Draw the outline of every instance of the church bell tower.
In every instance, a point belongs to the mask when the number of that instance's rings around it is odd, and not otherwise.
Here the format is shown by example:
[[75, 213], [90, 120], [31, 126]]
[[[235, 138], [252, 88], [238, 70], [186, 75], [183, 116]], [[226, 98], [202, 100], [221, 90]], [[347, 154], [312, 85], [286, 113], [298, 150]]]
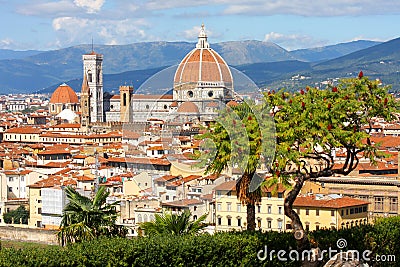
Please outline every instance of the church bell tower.
[[103, 97], [103, 55], [95, 53], [93, 50], [90, 54], [83, 54], [83, 70], [84, 80], [86, 76], [86, 78], [89, 89], [89, 123], [96, 122], [104, 122]]

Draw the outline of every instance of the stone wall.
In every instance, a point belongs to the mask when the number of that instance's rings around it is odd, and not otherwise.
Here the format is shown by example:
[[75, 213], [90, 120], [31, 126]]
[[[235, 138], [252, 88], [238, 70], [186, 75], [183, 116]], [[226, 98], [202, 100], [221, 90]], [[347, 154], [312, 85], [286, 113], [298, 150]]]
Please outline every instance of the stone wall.
[[19, 241], [36, 242], [50, 244], [58, 244], [57, 240], [56, 231], [52, 230], [47, 230], [35, 228], [24, 228], [9, 226], [0, 226], [0, 240], [12, 240]]

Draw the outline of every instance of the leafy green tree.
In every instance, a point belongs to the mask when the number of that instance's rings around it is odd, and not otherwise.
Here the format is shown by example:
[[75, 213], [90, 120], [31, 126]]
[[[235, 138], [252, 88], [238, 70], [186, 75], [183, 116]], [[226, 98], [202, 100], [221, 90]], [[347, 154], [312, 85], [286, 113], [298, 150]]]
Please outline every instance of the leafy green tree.
[[[337, 86], [329, 86], [325, 89], [311, 88], [302, 89], [298, 92], [293, 94], [283, 91], [275, 93], [271, 92], [265, 95], [265, 99], [272, 108], [275, 123], [277, 140], [275, 159], [272, 168], [273, 177], [266, 184], [271, 185], [280, 182], [291, 183], [293, 187], [285, 198], [284, 209], [285, 213], [291, 220], [292, 228], [298, 241], [298, 248], [302, 250], [310, 248], [310, 244], [298, 214], [293, 209], [293, 204], [305, 181], [319, 177], [328, 177], [336, 174], [343, 175], [348, 175], [356, 168], [361, 157], [369, 158], [372, 163], [376, 162], [377, 158], [383, 156], [378, 150], [378, 146], [369, 140], [374, 118], [382, 118], [389, 122], [395, 118], [394, 113], [398, 105], [393, 96], [388, 93], [388, 87], [381, 85], [379, 81], [371, 81], [360, 72], [358, 77], [341, 80]], [[339, 148], [345, 156], [344, 164], [338, 164], [333, 153]]]
[[98, 190], [92, 199], [91, 199], [80, 194], [70, 186], [65, 189], [68, 202], [63, 211], [63, 215], [58, 234], [58, 238], [61, 244], [64, 245], [71, 243], [80, 242], [94, 239], [100, 236], [126, 236], [126, 230], [124, 227], [116, 225], [117, 213], [116, 206], [120, 203], [117, 201], [110, 204], [106, 203], [106, 199], [109, 194], [104, 186], [98, 188]]
[[161, 215], [159, 214], [155, 214], [155, 221], [145, 222], [140, 224], [140, 228], [144, 230], [145, 234], [151, 236], [151, 235], [162, 234], [182, 235], [187, 234], [195, 234], [207, 226], [207, 225], [202, 222], [207, 218], [207, 214], [203, 215], [196, 220], [192, 221], [190, 220], [191, 212], [187, 210], [179, 214], [171, 213], [167, 212]]
[[263, 105], [256, 105], [251, 102], [244, 102], [236, 106], [229, 107], [221, 112], [216, 121], [207, 132], [198, 138], [205, 140], [204, 152], [201, 158], [202, 163], [206, 165], [206, 173], [220, 174], [225, 170], [229, 170], [229, 168], [239, 168], [241, 175], [236, 184], [236, 190], [238, 199], [246, 206], [247, 226], [247, 230], [255, 230], [256, 226], [255, 217], [255, 205], [261, 201], [261, 190], [260, 186], [263, 179], [255, 173], [264, 164], [265, 168], [273, 158], [275, 146], [275, 132], [272, 119], [267, 109], [262, 109]]
[[16, 224], [20, 224], [20, 223], [24, 224], [28, 224], [29, 215], [29, 211], [22, 205], [21, 205], [16, 209], [6, 213], [3, 215], [4, 221], [5, 223], [9, 224], [13, 223]]

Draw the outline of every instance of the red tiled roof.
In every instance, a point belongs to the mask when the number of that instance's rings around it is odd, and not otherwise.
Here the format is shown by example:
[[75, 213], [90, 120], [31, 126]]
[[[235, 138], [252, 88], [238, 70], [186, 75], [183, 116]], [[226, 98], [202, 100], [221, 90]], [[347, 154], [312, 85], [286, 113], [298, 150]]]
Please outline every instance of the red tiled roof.
[[37, 128], [31, 127], [14, 127], [16, 128], [11, 128], [5, 131], [6, 133], [10, 133], [27, 134], [39, 134], [43, 131], [42, 130]]
[[165, 181], [169, 181], [175, 179], [176, 179], [180, 176], [169, 175], [166, 175], [159, 177], [153, 180], [156, 182], [162, 181], [161, 182]]
[[87, 176], [83, 175], [82, 176], [78, 176], [76, 177], [77, 181], [94, 181], [94, 178], [91, 178]]
[[108, 162], [123, 162], [140, 164], [144, 164], [161, 165], [168, 166], [172, 164], [167, 160], [165, 159], [147, 158], [110, 158], [109, 157]]
[[184, 200], [179, 200], [170, 202], [166, 202], [161, 204], [162, 206], [179, 207], [186, 207], [190, 205], [199, 205], [204, 203], [200, 200], [196, 199], [182, 199]]
[[46, 150], [38, 152], [38, 155], [46, 155], [63, 154], [71, 154], [71, 152], [63, 149], [49, 149], [47, 150]]
[[337, 209], [347, 207], [351, 207], [370, 204], [369, 203], [369, 202], [361, 200], [348, 197], [335, 198], [331, 199], [318, 199], [317, 200], [315, 196], [298, 196], [294, 202], [293, 205], [295, 207], [315, 207], [326, 208]]
[[238, 181], [234, 180], [231, 180], [226, 182], [219, 184], [221, 185], [217, 185], [214, 189], [215, 191], [219, 190], [217, 191], [235, 191], [236, 189], [236, 182]]
[[62, 177], [60, 176], [51, 176], [46, 179], [44, 179], [33, 184], [28, 186], [28, 187], [35, 188], [46, 188], [56, 186], [60, 186], [61, 184]]
[[78, 123], [63, 123], [61, 124], [55, 125], [50, 128], [79, 128], [82, 126]]

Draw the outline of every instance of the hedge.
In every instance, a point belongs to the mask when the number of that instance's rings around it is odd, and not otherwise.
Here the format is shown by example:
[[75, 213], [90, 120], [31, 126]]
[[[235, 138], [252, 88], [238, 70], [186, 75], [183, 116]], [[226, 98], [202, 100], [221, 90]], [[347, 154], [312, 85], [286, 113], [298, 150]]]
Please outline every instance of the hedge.
[[[0, 266], [301, 266], [299, 261], [280, 261], [275, 251], [271, 261], [269, 257], [262, 261], [257, 258], [257, 253], [267, 247], [269, 253], [272, 249], [277, 251], [282, 250], [288, 252], [296, 247], [296, 241], [291, 233], [265, 232], [225, 232], [212, 235], [206, 234], [195, 236], [164, 236], [140, 237], [132, 239], [114, 238], [102, 238], [89, 242], [71, 245], [67, 247], [50, 246], [45, 248], [26, 248], [22, 249], [4, 248], [0, 250]], [[347, 242], [347, 246], [343, 249], [371, 250], [380, 255], [400, 255], [400, 216], [378, 221], [374, 226], [367, 225], [341, 230], [321, 230], [310, 233], [309, 237], [313, 244], [321, 249], [337, 248], [337, 240], [343, 237]], [[395, 263], [385, 263], [385, 266], [396, 266]]]

